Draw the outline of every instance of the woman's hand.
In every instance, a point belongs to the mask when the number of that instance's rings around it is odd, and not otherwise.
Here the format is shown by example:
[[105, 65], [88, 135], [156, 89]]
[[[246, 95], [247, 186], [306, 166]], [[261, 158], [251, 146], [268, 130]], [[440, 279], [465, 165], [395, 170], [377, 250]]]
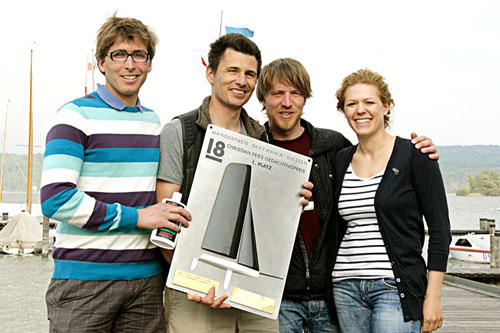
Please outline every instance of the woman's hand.
[[443, 315], [442, 308], [440, 300], [441, 294], [441, 288], [444, 277], [444, 272], [437, 271], [431, 270], [428, 275], [428, 282], [426, 294], [424, 303], [423, 308], [423, 313], [422, 332], [431, 332], [436, 330], [442, 327], [443, 321]]
[[439, 298], [437, 299], [433, 297], [426, 297], [423, 307], [423, 323], [422, 332], [431, 332], [436, 330], [442, 327], [443, 319], [443, 315], [441, 303]]

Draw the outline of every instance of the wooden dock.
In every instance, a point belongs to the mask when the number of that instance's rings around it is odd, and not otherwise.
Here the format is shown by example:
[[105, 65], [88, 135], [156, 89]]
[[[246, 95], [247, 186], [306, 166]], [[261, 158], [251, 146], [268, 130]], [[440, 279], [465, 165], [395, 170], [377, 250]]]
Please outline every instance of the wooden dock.
[[476, 281], [495, 285], [500, 286], [500, 268], [490, 268], [490, 266], [485, 263], [484, 267], [478, 267], [470, 268], [464, 267], [452, 268], [447, 270], [447, 275], [452, 276], [469, 279]]
[[442, 290], [442, 295], [441, 300], [443, 308], [444, 318], [443, 327], [436, 332], [440, 333], [447, 332], [479, 332], [483, 333], [488, 332], [500, 332], [500, 288], [457, 277], [446, 275]]

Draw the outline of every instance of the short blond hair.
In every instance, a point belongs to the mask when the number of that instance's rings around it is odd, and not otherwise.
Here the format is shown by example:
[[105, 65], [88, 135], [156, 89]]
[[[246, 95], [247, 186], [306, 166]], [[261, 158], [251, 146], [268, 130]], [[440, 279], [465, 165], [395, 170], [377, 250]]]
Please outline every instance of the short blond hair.
[[274, 77], [281, 81], [294, 86], [300, 91], [304, 98], [306, 100], [312, 96], [312, 92], [309, 74], [304, 67], [299, 61], [289, 58], [281, 58], [274, 61], [263, 67], [261, 74], [258, 80], [257, 91], [257, 97], [260, 102], [264, 101], [266, 96], [273, 88], [272, 82]]

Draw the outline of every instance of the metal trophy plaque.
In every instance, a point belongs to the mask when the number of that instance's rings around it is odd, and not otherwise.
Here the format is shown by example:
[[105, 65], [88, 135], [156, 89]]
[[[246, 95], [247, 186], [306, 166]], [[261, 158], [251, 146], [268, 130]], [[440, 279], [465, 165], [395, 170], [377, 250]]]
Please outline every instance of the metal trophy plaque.
[[202, 296], [206, 295], [211, 287], [215, 287], [216, 298], [228, 294], [228, 303], [233, 307], [272, 319], [277, 319], [289, 264], [302, 208], [299, 192], [309, 177], [312, 159], [307, 157], [210, 124], [207, 129], [187, 206], [193, 217], [190, 227], [180, 233], [167, 280], [167, 287]]

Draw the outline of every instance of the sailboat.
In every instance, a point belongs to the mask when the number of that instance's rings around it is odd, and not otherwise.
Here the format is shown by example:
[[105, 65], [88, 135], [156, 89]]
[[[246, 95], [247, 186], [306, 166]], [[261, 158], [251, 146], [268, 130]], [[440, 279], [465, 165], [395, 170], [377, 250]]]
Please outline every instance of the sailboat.
[[[33, 49], [31, 49], [30, 70], [30, 91], [29, 114], [29, 133], [28, 156], [28, 170], [27, 183], [26, 206], [26, 211], [14, 216], [0, 232], [0, 243], [2, 246], [1, 250], [5, 253], [16, 253], [20, 254], [33, 252], [37, 242], [42, 241], [42, 228], [38, 220], [31, 215], [32, 201], [32, 182], [33, 146], [32, 119], [32, 79]], [[4, 142], [5, 145], [5, 137]]]
[[12, 217], [8, 224], [0, 231], [0, 244], [2, 244], [1, 251], [7, 254], [29, 254], [34, 252], [37, 245], [42, 239], [42, 227], [37, 219], [33, 216], [25, 212], [21, 212], [21, 213]]

